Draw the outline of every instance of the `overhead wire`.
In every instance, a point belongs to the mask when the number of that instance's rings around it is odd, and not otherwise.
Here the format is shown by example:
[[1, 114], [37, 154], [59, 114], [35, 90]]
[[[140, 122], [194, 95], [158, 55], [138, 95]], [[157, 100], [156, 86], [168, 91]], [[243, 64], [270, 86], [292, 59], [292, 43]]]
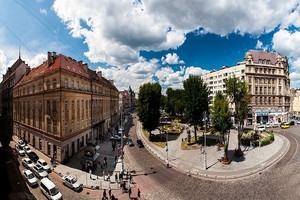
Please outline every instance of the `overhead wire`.
[[[74, 49], [69, 47], [73, 47], [72, 46], [69, 41], [66, 41], [66, 39], [62, 38], [61, 35], [58, 35], [55, 30], [55, 27], [50, 24], [51, 23], [46, 23], [39, 18], [39, 16], [38, 16], [31, 11], [22, 4], [16, 0], [14, 0], [17, 4], [31, 15], [40, 23], [58, 40], [71, 52], [75, 55], [79, 57], [82, 61], [82, 55], [75, 51], [72, 50]], [[66, 45], [67, 43], [68, 45], [68, 46]], [[28, 3], [31, 1], [27, 2]]]

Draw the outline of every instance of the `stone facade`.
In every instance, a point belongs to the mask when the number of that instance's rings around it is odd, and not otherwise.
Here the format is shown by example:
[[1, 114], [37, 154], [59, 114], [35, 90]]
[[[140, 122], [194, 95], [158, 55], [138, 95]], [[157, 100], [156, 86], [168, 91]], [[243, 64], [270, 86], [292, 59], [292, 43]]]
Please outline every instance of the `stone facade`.
[[71, 157], [77, 152], [86, 146], [89, 141], [97, 139], [101, 137], [106, 137], [110, 129], [113, 119], [117, 118], [116, 113], [118, 106], [118, 91], [111, 81], [107, 80], [98, 73], [89, 69], [87, 65], [61, 54], [52, 53], [48, 52], [48, 57], [47, 61], [32, 70], [25, 76], [21, 80], [13, 89], [13, 103], [14, 131], [19, 137], [24, 139], [34, 147], [40, 150], [49, 157], [55, 156], [59, 162]]

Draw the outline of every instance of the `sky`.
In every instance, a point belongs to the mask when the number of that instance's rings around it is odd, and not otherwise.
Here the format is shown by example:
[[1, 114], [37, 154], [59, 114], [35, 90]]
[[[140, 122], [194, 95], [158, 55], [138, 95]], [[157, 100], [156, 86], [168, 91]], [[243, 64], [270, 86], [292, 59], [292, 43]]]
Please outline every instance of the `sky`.
[[202, 75], [214, 69], [219, 70], [223, 66], [232, 66], [243, 60], [246, 52], [253, 49], [277, 52], [288, 57], [290, 69], [291, 87], [300, 88], [300, 0], [182, 0], [53, 0], [0, 0], [0, 73], [5, 74], [6, 70], [17, 60], [20, 52], [23, 60], [32, 68], [36, 67], [46, 60], [48, 51], [54, 51], [87, 63], [90, 68], [97, 71], [101, 71], [105, 78], [113, 80], [119, 90], [131, 88], [137, 92], [142, 83], [153, 82], [160, 82], [164, 92], [169, 86], [175, 89], [184, 87], [182, 83], [190, 74], [197, 75]]

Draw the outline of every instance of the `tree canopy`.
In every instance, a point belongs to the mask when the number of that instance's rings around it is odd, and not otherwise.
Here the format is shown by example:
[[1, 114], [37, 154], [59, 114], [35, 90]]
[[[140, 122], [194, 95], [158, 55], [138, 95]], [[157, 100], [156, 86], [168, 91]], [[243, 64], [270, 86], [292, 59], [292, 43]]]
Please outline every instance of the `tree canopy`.
[[140, 120], [142, 122], [143, 128], [149, 132], [151, 137], [151, 131], [152, 131], [157, 128], [157, 127], [159, 123], [160, 113], [161, 93], [161, 87], [159, 83], [146, 83], [142, 85], [141, 85], [139, 89], [139, 96], [137, 106], [137, 113]]
[[207, 86], [201, 78], [200, 76], [190, 75], [188, 76], [190, 77], [183, 82], [184, 91], [185, 95], [184, 94], [185, 99], [186, 117], [190, 124], [190, 125], [194, 126], [195, 141], [196, 140], [197, 141], [196, 129], [198, 125], [203, 125], [203, 114], [205, 110], [208, 114], [209, 99], [208, 94], [209, 96], [209, 90]]
[[215, 99], [213, 103], [213, 105], [211, 109], [211, 117], [212, 127], [214, 131], [219, 132], [219, 133], [222, 137], [224, 144], [225, 148], [224, 149], [224, 157], [227, 161], [227, 154], [229, 142], [229, 131], [232, 125], [231, 118], [231, 114], [229, 108], [229, 104], [225, 96], [219, 91], [216, 94]]
[[233, 106], [234, 104], [234, 116], [236, 123], [237, 121], [238, 129], [238, 151], [241, 152], [240, 149], [240, 140], [242, 132], [241, 129], [248, 112], [248, 105], [250, 102], [250, 96], [247, 91], [247, 85], [245, 81], [243, 81], [236, 77], [232, 77], [225, 81], [226, 93], [228, 96]]

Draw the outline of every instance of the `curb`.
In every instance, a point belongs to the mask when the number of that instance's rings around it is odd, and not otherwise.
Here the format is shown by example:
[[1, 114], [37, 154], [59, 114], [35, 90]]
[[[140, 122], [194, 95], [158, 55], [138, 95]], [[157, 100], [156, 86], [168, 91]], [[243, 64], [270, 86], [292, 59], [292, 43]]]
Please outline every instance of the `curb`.
[[[276, 135], [277, 137], [281, 137], [283, 140], [283, 144], [279, 151], [264, 162], [254, 166], [249, 169], [245, 169], [245, 172], [243, 173], [238, 174], [234, 175], [230, 174], [231, 173], [226, 174], [228, 172], [220, 172], [225, 174], [224, 175], [214, 175], [210, 174], [202, 173], [197, 170], [197, 172], [183, 169], [175, 164], [176, 165], [168, 164], [179, 171], [186, 173], [189, 176], [208, 179], [212, 180], [223, 181], [227, 181], [239, 179], [248, 177], [253, 175], [260, 174], [278, 162], [288, 151], [290, 147], [290, 142], [284, 136], [277, 134]], [[163, 157], [155, 150], [150, 146], [148, 141], [145, 142], [145, 137], [141, 132], [141, 126], [139, 123], [139, 131], [137, 126], [137, 135], [139, 139], [143, 140], [145, 146], [149, 152], [157, 157], [164, 162], [168, 161]], [[256, 166], [261, 166], [259, 167], [254, 167]]]

